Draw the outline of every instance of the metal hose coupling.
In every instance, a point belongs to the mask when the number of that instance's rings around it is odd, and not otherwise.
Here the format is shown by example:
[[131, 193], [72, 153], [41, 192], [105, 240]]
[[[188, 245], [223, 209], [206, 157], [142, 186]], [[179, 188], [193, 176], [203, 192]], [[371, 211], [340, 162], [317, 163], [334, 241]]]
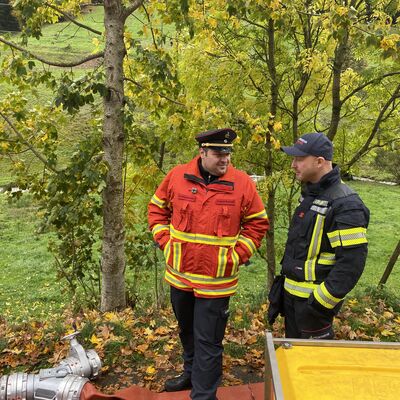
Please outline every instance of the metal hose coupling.
[[41, 369], [38, 374], [16, 373], [9, 375], [2, 376], [0, 379], [0, 400], [79, 400], [81, 392], [84, 386], [90, 380], [98, 376], [101, 368], [101, 362], [99, 357], [94, 350], [85, 350], [79, 343], [75, 337], [80, 333], [78, 331], [64, 337], [63, 340], [70, 340], [70, 350], [67, 358], [61, 360], [59, 364], [52, 368], [46, 369]]

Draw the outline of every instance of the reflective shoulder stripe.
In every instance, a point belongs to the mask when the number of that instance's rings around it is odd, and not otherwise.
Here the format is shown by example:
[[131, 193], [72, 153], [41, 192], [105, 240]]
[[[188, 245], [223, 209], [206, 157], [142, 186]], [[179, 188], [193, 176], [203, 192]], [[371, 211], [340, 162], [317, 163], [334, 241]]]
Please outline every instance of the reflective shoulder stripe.
[[296, 296], [304, 298], [308, 298], [313, 291], [318, 287], [318, 285], [310, 282], [298, 282], [290, 279], [286, 277], [285, 279], [284, 286], [285, 290], [290, 293]]
[[197, 234], [185, 232], [180, 231], [176, 229], [170, 224], [170, 229], [171, 237], [175, 238], [182, 241], [193, 243], [205, 244], [221, 246], [233, 246], [236, 244], [238, 236], [233, 236], [231, 237], [227, 236], [221, 237], [209, 235], [201, 234]]
[[164, 250], [163, 251], [166, 262], [168, 262], [170, 255], [170, 244], [171, 240], [169, 240], [164, 248]]
[[327, 233], [327, 235], [333, 248], [340, 246], [348, 246], [367, 243], [366, 232], [366, 228], [360, 227], [355, 228], [343, 229]]
[[245, 222], [246, 221], [257, 218], [264, 219], [268, 219], [267, 213], [266, 213], [265, 209], [257, 213], [246, 216], [243, 218]]
[[316, 205], [313, 205], [309, 208], [312, 210], [317, 212], [317, 213], [325, 215], [327, 213], [328, 209], [327, 207], [320, 207]]
[[152, 232], [153, 236], [160, 232], [161, 231], [165, 230], [169, 231], [170, 229], [169, 225], [156, 224], [152, 229]]
[[256, 250], [256, 247], [254, 243], [251, 239], [246, 237], [242, 235], [240, 235], [237, 241], [243, 243], [249, 250], [252, 255]]
[[326, 308], [331, 309], [337, 305], [344, 298], [337, 298], [330, 294], [325, 285], [323, 281], [314, 291], [314, 296], [317, 301]]
[[327, 200], [315, 199], [312, 203], [320, 206], [327, 207], [329, 203]]
[[166, 201], [164, 201], [159, 198], [154, 194], [152, 197], [150, 202], [154, 204], [160, 208], [165, 208], [166, 204]]

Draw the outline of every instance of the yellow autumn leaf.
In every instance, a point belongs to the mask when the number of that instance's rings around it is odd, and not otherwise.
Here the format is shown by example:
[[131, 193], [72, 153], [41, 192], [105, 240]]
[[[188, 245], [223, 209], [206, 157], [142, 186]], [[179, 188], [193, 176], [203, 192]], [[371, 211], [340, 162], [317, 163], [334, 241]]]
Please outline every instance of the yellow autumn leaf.
[[389, 336], [393, 336], [396, 334], [392, 331], [387, 329], [385, 329], [381, 331], [381, 335], [386, 337]]
[[104, 318], [106, 321], [115, 322], [119, 322], [119, 320], [118, 315], [114, 312], [107, 312], [104, 314]]
[[399, 316], [395, 318], [394, 321], [395, 322], [400, 325], [400, 316]]
[[274, 121], [273, 128], [275, 132], [280, 132], [282, 129], [282, 122], [280, 121], [276, 121], [275, 123]]
[[155, 370], [154, 366], [149, 366], [146, 370], [146, 374], [151, 375], [155, 374], [156, 370]]
[[0, 145], [1, 149], [6, 150], [8, 149], [9, 145], [7, 142], [1, 142]]
[[99, 338], [94, 334], [93, 333], [90, 339], [90, 342], [96, 346], [100, 345], [102, 343], [102, 339]]
[[358, 300], [356, 299], [352, 299], [348, 300], [348, 303], [350, 307], [356, 306], [358, 304]]

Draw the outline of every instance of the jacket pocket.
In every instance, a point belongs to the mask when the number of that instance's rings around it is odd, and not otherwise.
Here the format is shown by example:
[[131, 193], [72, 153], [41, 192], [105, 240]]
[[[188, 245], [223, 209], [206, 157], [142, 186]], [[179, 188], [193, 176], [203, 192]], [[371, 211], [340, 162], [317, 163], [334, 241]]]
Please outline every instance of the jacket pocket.
[[219, 237], [228, 236], [233, 236], [231, 233], [231, 217], [229, 212], [229, 208], [226, 206], [222, 206], [219, 210], [215, 216], [214, 227], [214, 232], [215, 236]]
[[186, 232], [190, 230], [192, 217], [192, 211], [190, 207], [189, 202], [185, 201], [177, 210], [174, 211], [172, 224], [174, 228], [180, 231]]

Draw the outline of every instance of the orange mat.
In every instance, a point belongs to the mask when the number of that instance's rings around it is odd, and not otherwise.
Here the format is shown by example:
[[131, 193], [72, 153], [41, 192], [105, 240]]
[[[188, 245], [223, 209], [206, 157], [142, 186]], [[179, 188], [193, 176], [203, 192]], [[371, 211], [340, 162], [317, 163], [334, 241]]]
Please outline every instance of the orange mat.
[[[118, 400], [188, 400], [190, 399], [189, 395], [190, 391], [154, 393], [147, 389], [137, 386], [133, 386], [119, 391], [112, 395], [107, 395], [100, 392], [91, 384], [87, 383], [83, 389], [80, 396], [80, 400], [101, 400], [105, 399]], [[228, 387], [220, 387], [217, 392], [218, 400], [231, 400], [235, 399], [246, 400], [264, 400], [264, 383], [251, 384]]]

